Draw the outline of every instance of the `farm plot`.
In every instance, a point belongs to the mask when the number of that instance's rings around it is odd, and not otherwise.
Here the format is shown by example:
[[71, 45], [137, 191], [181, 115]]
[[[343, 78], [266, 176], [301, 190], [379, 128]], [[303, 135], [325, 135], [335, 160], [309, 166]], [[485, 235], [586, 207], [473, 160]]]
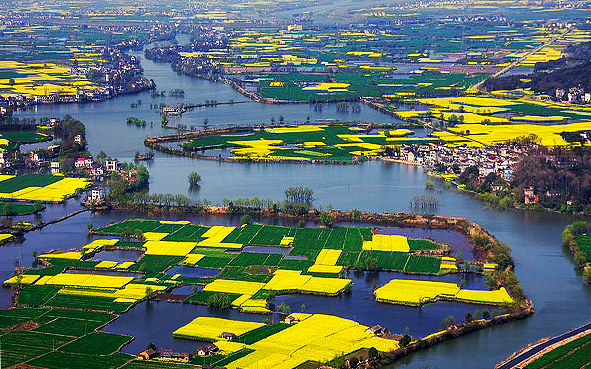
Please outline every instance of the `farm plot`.
[[29, 174], [21, 176], [13, 177], [0, 181], [0, 198], [7, 199], [25, 200], [49, 202], [61, 202], [66, 198], [71, 196], [77, 191], [86, 188], [91, 183], [87, 180], [82, 178], [67, 178], [60, 176], [33, 174]]
[[[591, 333], [571, 341], [565, 344], [561, 345], [554, 349], [531, 362], [524, 368], [529, 369], [554, 368], [578, 368], [582, 367], [589, 362], [591, 357], [589, 354], [589, 345], [591, 345]], [[579, 359], [581, 355], [586, 355], [586, 359], [580, 360]], [[579, 352], [582, 348], [584, 351]], [[576, 354], [576, 356], [570, 356]]]
[[65, 336], [78, 337], [83, 336], [93, 331], [105, 323], [98, 321], [81, 320], [63, 317], [58, 317], [50, 322], [45, 324], [38, 328], [34, 329], [35, 332], [47, 333]]
[[282, 368], [291, 368], [310, 360], [323, 362], [353, 351], [363, 348], [374, 347], [380, 351], [391, 351], [398, 348], [398, 342], [378, 337], [364, 331], [368, 328], [353, 321], [332, 316], [317, 314], [294, 314], [300, 321], [270, 336], [257, 341], [249, 346], [254, 352], [230, 363], [227, 368], [254, 367], [259, 366], [263, 367], [274, 366]]
[[117, 352], [107, 356], [71, 353], [56, 351], [30, 361], [29, 364], [38, 367], [50, 369], [75, 369], [79, 368], [98, 369], [113, 369], [118, 368], [135, 357], [133, 356]]
[[509, 296], [504, 287], [498, 290], [488, 291], [483, 291], [460, 289], [460, 287], [453, 283], [428, 281], [393, 279], [385, 285], [376, 290], [375, 294], [377, 301], [411, 305], [421, 305], [441, 299], [473, 303], [490, 304], [495, 305], [513, 302], [513, 299]]
[[238, 336], [266, 325], [264, 323], [236, 321], [219, 318], [207, 317], [198, 317], [186, 325], [172, 332], [174, 337], [210, 341], [217, 341], [222, 339], [220, 335], [224, 332], [230, 332]]
[[103, 332], [93, 332], [75, 340], [59, 348], [59, 351], [67, 352], [71, 353], [88, 354], [108, 355], [117, 351], [128, 342], [132, 340], [132, 337], [128, 336], [114, 334]]

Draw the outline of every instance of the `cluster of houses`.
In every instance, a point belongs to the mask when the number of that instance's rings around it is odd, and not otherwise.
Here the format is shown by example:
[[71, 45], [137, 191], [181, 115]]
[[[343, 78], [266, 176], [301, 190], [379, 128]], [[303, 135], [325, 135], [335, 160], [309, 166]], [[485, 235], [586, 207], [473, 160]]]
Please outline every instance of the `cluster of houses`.
[[70, 74], [84, 74], [98, 85], [87, 88], [83, 86], [78, 86], [75, 93], [52, 92], [41, 95], [27, 96], [20, 94], [12, 96], [0, 96], [0, 107], [25, 108], [32, 105], [94, 101], [103, 101], [119, 95], [137, 92], [155, 88], [155, 81], [142, 77], [142, 69], [139, 59], [135, 56], [126, 54], [115, 48], [105, 48], [103, 56], [111, 62], [94, 68], [84, 68], [80, 69], [74, 66], [70, 68]]
[[585, 92], [584, 88], [578, 87], [572, 87], [567, 90], [560, 88], [556, 89], [555, 94], [556, 100], [561, 101], [567, 100], [570, 103], [584, 103], [586, 104], [591, 103], [591, 92]]
[[479, 170], [479, 178], [484, 179], [488, 174], [493, 173], [507, 181], [512, 180], [513, 174], [513, 166], [519, 161], [519, 157], [528, 149], [518, 145], [505, 144], [496, 146], [476, 147], [470, 147], [463, 145], [454, 147], [443, 144], [417, 145], [412, 145], [408, 144], [401, 147], [399, 151], [394, 153], [393, 158], [407, 164], [431, 167], [444, 165], [448, 172], [462, 173], [467, 168], [476, 165]]

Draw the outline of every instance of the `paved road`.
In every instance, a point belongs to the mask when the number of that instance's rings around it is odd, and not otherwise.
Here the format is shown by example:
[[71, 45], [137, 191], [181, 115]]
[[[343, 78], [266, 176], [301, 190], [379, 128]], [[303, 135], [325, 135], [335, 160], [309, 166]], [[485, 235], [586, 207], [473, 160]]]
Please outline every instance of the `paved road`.
[[485, 79], [473, 85], [468, 89], [479, 89], [486, 80], [490, 78], [495, 78], [500, 76], [504, 74], [519, 64], [531, 55], [539, 51], [543, 48], [551, 45], [557, 40], [561, 38], [570, 32], [573, 29], [569, 27], [559, 35], [556, 36], [531, 51], [522, 57], [514, 61], [509, 65], [498, 71], [492, 75]]
[[498, 369], [508, 369], [512, 368], [550, 346], [565, 339], [572, 337], [578, 334], [587, 330], [591, 329], [591, 323], [590, 323], [553, 338], [534, 347], [518, 355], [514, 358], [503, 364], [494, 368]]

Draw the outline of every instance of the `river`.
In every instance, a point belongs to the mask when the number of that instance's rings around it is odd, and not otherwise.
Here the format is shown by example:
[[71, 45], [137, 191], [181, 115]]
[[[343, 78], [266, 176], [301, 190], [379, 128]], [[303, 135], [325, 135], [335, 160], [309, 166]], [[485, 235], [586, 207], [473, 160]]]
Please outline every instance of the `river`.
[[[537, 313], [530, 318], [493, 327], [421, 351], [399, 361], [397, 367], [417, 368], [425, 366], [451, 369], [461, 363], [466, 368], [490, 368], [513, 352], [538, 339], [555, 335], [588, 322], [591, 317], [591, 286], [586, 285], [574, 269], [571, 256], [562, 246], [561, 235], [564, 226], [572, 222], [574, 217], [551, 213], [487, 210], [483, 204], [464, 194], [445, 189], [438, 183], [435, 190], [430, 192], [441, 200], [436, 214], [466, 217], [481, 224], [500, 240], [510, 245], [516, 262], [516, 272], [526, 293], [533, 300]], [[297, 184], [313, 188], [317, 206], [378, 211], [412, 211], [407, 201], [413, 196], [425, 193], [425, 182], [429, 179], [421, 168], [380, 161], [371, 161], [362, 165], [248, 164], [205, 161], [156, 153], [155, 160], [150, 165], [150, 191], [188, 194], [192, 199], [208, 199], [218, 203], [224, 198], [252, 197], [283, 199], [283, 188]], [[101, 150], [122, 160], [131, 160], [136, 149], [144, 152], [143, 139], [169, 131], [160, 128], [158, 111], [149, 109], [149, 103], [161, 102], [145, 92], [98, 103], [39, 106], [24, 112], [19, 116], [62, 116], [68, 113], [86, 123], [88, 148], [95, 154]], [[182, 124], [199, 125], [207, 117], [211, 126], [223, 124], [256, 124], [283, 115], [286, 121], [325, 118], [374, 122], [392, 122], [396, 119], [363, 106], [360, 113], [338, 113], [334, 105], [325, 105], [323, 112], [317, 112], [309, 105], [269, 105], [247, 103], [199, 109], [183, 115]], [[11, 243], [0, 250], [3, 256], [0, 265], [2, 278], [9, 276], [14, 261], [20, 253], [25, 260], [30, 259], [30, 250], [52, 247], [64, 249], [78, 247], [88, 241], [85, 228], [86, 223], [106, 224], [110, 219], [118, 220], [127, 214], [110, 214], [94, 215], [83, 213], [62, 223], [28, 234], [22, 247]], [[190, 102], [245, 100], [230, 87], [175, 74], [168, 65], [147, 61], [142, 57], [146, 77], [155, 79], [159, 90], [181, 88], [186, 92], [184, 100]], [[128, 115], [155, 122], [153, 127], [139, 128], [127, 126], [124, 121]], [[189, 191], [187, 177], [190, 171], [197, 171], [203, 179], [199, 191]], [[79, 208], [73, 200], [64, 205], [50, 206], [43, 217]], [[5, 304], [11, 294], [3, 288], [1, 297]], [[130, 103], [142, 99], [141, 108], [130, 108]], [[179, 99], [167, 97], [161, 100], [171, 104]]]

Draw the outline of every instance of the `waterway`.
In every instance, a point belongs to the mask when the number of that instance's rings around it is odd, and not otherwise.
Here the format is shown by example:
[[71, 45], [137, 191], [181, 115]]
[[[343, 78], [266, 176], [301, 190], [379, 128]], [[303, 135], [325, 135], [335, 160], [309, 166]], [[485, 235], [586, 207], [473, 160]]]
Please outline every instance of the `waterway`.
[[[513, 352], [538, 339], [558, 334], [591, 321], [591, 286], [586, 285], [574, 268], [569, 252], [562, 247], [561, 236], [562, 228], [577, 218], [551, 213], [487, 210], [483, 204], [464, 194], [445, 189], [438, 183], [435, 190], [428, 192], [441, 200], [435, 214], [466, 217], [481, 224], [497, 238], [511, 247], [516, 263], [516, 272], [523, 288], [535, 304], [537, 313], [531, 318], [489, 328], [421, 351], [399, 361], [397, 367], [414, 368], [425, 367], [452, 368], [460, 364], [469, 368], [490, 368]], [[150, 191], [188, 194], [192, 198], [221, 202], [223, 198], [253, 197], [282, 199], [284, 187], [298, 185], [314, 189], [316, 206], [377, 211], [413, 211], [408, 204], [412, 196], [425, 194], [425, 182], [429, 179], [421, 168], [380, 161], [371, 161], [362, 165], [337, 166], [294, 164], [246, 164], [203, 161], [157, 153], [155, 160], [150, 165]], [[157, 112], [149, 109], [149, 104], [161, 99], [151, 99], [148, 92], [103, 102], [80, 105], [41, 106], [25, 112], [21, 116], [61, 116], [69, 114], [83, 121], [87, 128], [87, 140], [92, 153], [103, 151], [122, 160], [131, 160], [135, 150], [145, 151], [143, 140], [147, 137], [164, 133]], [[327, 118], [373, 122], [391, 122], [395, 119], [363, 106], [360, 113], [339, 113], [334, 106], [326, 104], [322, 112], [317, 112], [309, 105], [268, 105], [248, 103], [199, 109], [184, 115], [181, 119], [183, 124], [199, 126], [208, 117], [211, 126], [225, 124], [256, 124], [283, 115], [286, 121]], [[15, 260], [22, 259], [24, 264], [31, 263], [31, 250], [75, 248], [90, 241], [84, 230], [88, 222], [98, 225], [130, 216], [116, 213], [97, 215], [84, 213], [56, 225], [28, 234], [23, 244], [12, 243], [0, 249], [0, 274], [4, 279], [11, 275]], [[185, 101], [200, 102], [207, 100], [240, 101], [245, 99], [229, 87], [178, 75], [168, 65], [142, 60], [146, 76], [155, 80], [159, 90], [181, 88], [186, 92]], [[160, 325], [162, 317], [159, 313], [146, 314], [140, 305], [129, 312], [128, 326]], [[189, 306], [169, 304], [178, 307], [167, 319], [187, 321], [205, 311]], [[40, 217], [46, 219], [79, 207], [72, 201], [65, 205], [51, 206]], [[128, 115], [155, 122], [153, 127], [140, 128], [126, 126], [125, 119]], [[203, 179], [199, 191], [189, 191], [187, 177], [190, 171], [198, 171]], [[10, 290], [2, 289], [0, 299], [5, 307], [10, 298]], [[141, 108], [130, 108], [130, 103], [142, 99]], [[313, 312], [314, 301], [307, 301], [308, 311]], [[170, 104], [179, 99], [166, 97], [162, 100]], [[212, 218], [212, 223], [223, 221]]]

